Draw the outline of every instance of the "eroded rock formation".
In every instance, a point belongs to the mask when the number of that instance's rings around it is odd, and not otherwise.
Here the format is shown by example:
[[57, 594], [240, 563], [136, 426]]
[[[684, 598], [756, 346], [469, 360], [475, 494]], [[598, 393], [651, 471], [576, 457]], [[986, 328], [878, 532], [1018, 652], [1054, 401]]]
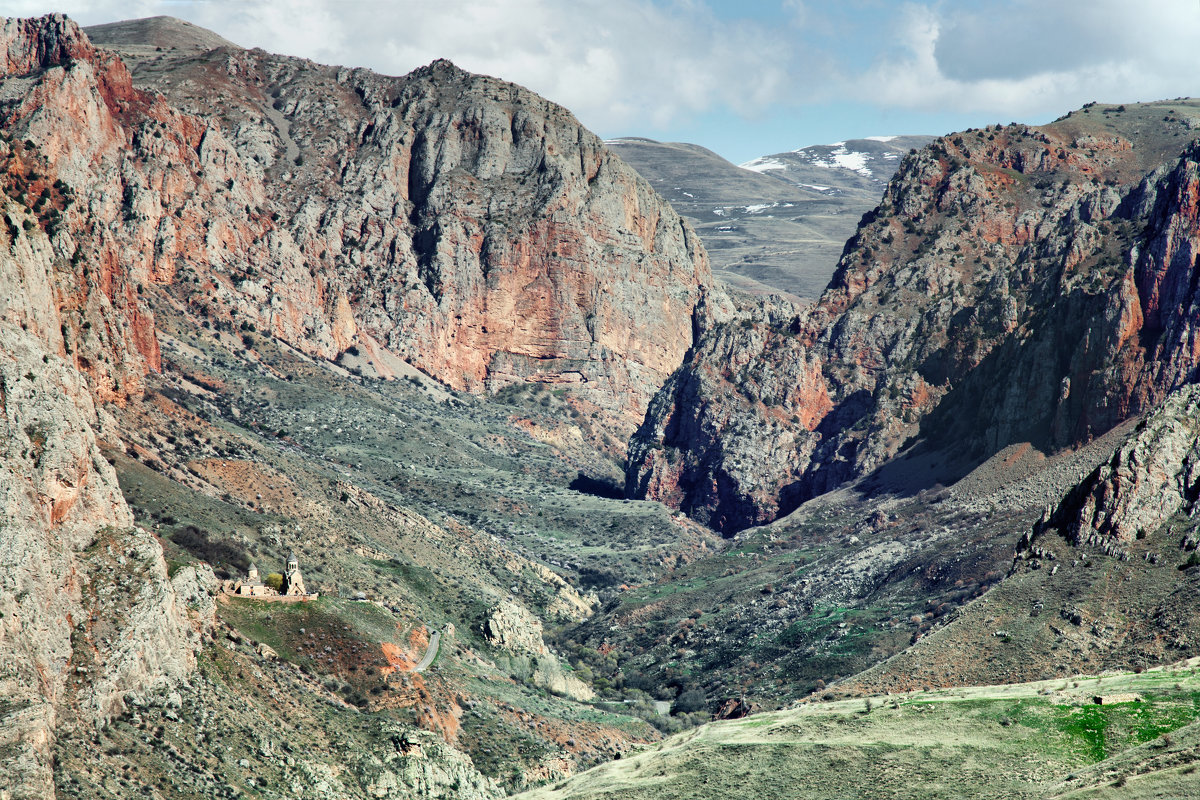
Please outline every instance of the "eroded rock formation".
[[568, 385], [630, 432], [644, 412], [646, 404], [692, 343], [691, 312], [711, 281], [706, 254], [689, 227], [650, 187], [565, 110], [515, 85], [467, 73], [442, 60], [399, 79], [225, 46], [204, 52], [130, 53], [138, 86], [164, 92], [172, 103], [205, 119], [222, 121], [221, 149], [204, 178], [245, 213], [226, 213], [219, 202], [205, 217], [208, 251], [184, 257], [171, 275], [173, 293], [191, 312], [218, 325], [254, 325], [311, 354], [334, 359], [351, 347], [368, 351], [377, 373], [388, 374], [387, 360], [401, 357], [456, 389], [478, 392], [528, 380]]
[[1034, 538], [1053, 528], [1073, 542], [1118, 546], [1157, 530], [1177, 513], [1193, 514], [1200, 495], [1200, 387], [1191, 385], [1180, 388], [1143, 420], [1136, 431], [1109, 459], [1084, 478], [1055, 508], [1046, 514], [1033, 531]]
[[906, 159], [877, 209], [863, 219], [820, 302], [787, 318], [754, 310], [705, 329], [687, 362], [652, 403], [646, 421], [631, 442], [626, 484], [632, 496], [661, 498], [725, 531], [765, 522], [847, 479], [865, 476], [918, 438], [967, 466], [1013, 442], [1028, 441], [1047, 451], [1081, 443], [1153, 405], [1194, 376], [1197, 148], [1194, 144], [1179, 152], [1191, 123], [1149, 106], [1092, 120], [1080, 113], [1039, 130], [1015, 125], [945, 137]]

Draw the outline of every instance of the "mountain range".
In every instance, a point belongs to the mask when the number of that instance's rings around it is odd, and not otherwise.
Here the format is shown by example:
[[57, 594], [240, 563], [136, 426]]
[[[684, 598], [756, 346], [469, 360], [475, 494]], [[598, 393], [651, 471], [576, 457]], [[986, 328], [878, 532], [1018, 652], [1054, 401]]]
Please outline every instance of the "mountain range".
[[[854, 140], [733, 165], [696, 146], [596, 138], [567, 111], [519, 86], [438, 61], [398, 78], [242, 48], [191, 24], [163, 17], [86, 28], [55, 14], [0, 24], [0, 417], [6, 445], [0, 455], [0, 798], [495, 798], [527, 791], [538, 797], [1187, 796], [1196, 793], [1200, 581], [1196, 329], [1200, 259], [1200, 100], [1084, 106], [1045, 126], [998, 125], [927, 139]], [[229, 593], [250, 571], [279, 572], [295, 556], [311, 596], [257, 599]]]
[[929, 136], [883, 136], [808, 147], [764, 157], [736, 166], [699, 145], [659, 142], [633, 136], [604, 142], [642, 174], [696, 228], [712, 258], [714, 274], [726, 284], [751, 294], [782, 293], [796, 300], [815, 300], [828, 282], [846, 241], [852, 236], [862, 215], [874, 208], [903, 155], [930, 142]]

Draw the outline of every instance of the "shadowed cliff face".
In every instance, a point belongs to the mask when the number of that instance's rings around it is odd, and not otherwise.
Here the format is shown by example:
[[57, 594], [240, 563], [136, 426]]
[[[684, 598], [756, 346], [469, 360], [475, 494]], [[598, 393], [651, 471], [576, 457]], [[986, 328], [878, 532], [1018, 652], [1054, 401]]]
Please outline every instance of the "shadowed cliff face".
[[[1118, 555], [1132, 542], [1160, 529], [1177, 514], [1192, 520], [1200, 493], [1200, 436], [1197, 429], [1200, 406], [1200, 386], [1182, 386], [1141, 422], [1133, 435], [1102, 464], [1078, 482], [1056, 507], [1046, 513], [1022, 543], [1019, 552], [1028, 551], [1051, 530], [1056, 530], [1072, 544], [1098, 546]], [[1181, 546], [1190, 550], [1197, 546], [1194, 535]]]
[[389, 378], [402, 358], [456, 389], [478, 392], [528, 380], [570, 386], [581, 404], [600, 411], [624, 438], [644, 413], [645, 405], [692, 343], [691, 312], [711, 280], [705, 252], [686, 223], [637, 176], [567, 112], [518, 86], [462, 71], [442, 60], [399, 79], [234, 48], [154, 50], [120, 43], [138, 86], [164, 92], [174, 105], [221, 124], [224, 150], [214, 185], [249, 211], [208, 216], [208, 253], [182, 257], [170, 291], [200, 319], [268, 331], [307, 353], [334, 359], [351, 347], [366, 350], [377, 373]]
[[1156, 403], [1171, 389], [1191, 379], [1195, 369], [1196, 146], [1189, 144], [1196, 103], [1142, 105], [1123, 112], [1086, 109], [1042, 129], [1013, 126], [947, 136], [906, 159], [877, 209], [863, 219], [821, 301], [786, 320], [767, 320], [753, 314], [706, 329], [684, 367], [669, 380], [631, 442], [627, 481], [632, 496], [662, 498], [727, 532], [767, 521], [845, 480], [869, 474], [914, 440], [947, 453], [942, 471], [926, 480], [953, 481], [965, 468], [1011, 443], [1027, 440], [1048, 451], [1084, 442]]

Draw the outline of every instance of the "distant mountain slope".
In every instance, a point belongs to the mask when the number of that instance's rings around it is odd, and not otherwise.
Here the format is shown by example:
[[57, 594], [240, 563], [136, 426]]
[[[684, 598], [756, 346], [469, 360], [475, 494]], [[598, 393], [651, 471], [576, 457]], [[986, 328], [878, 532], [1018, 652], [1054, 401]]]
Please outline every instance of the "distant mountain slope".
[[760, 157], [739, 167], [700, 145], [662, 142], [636, 137], [607, 140], [606, 144], [645, 177], [681, 213], [693, 222], [711, 256], [714, 273], [728, 284], [753, 292], [782, 291], [807, 299], [817, 298], [831, 277], [846, 240], [852, 236], [860, 218], [878, 202], [903, 153], [931, 142], [931, 136], [903, 136], [853, 140]]
[[211, 31], [178, 18], [163, 16], [121, 21], [93, 26], [86, 29], [87, 34], [93, 42], [111, 48], [123, 48], [134, 47], [165, 50], [177, 48], [205, 51], [222, 47], [239, 47], [232, 42]]
[[909, 150], [922, 148], [932, 140], [932, 136], [878, 136], [805, 147], [792, 151], [760, 157], [740, 165], [744, 169], [778, 178], [792, 184], [826, 193], [838, 192], [843, 194], [860, 191], [870, 194], [875, 202], [899, 166], [900, 160]]

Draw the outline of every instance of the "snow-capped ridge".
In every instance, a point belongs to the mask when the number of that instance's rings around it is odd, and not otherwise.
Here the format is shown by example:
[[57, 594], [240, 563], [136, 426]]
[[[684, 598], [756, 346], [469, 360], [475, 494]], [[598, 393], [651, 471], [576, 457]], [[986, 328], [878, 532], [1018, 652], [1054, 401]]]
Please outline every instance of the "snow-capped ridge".
[[769, 157], [759, 157], [739, 165], [740, 168], [760, 173], [772, 170], [787, 170], [787, 165], [777, 159]]

